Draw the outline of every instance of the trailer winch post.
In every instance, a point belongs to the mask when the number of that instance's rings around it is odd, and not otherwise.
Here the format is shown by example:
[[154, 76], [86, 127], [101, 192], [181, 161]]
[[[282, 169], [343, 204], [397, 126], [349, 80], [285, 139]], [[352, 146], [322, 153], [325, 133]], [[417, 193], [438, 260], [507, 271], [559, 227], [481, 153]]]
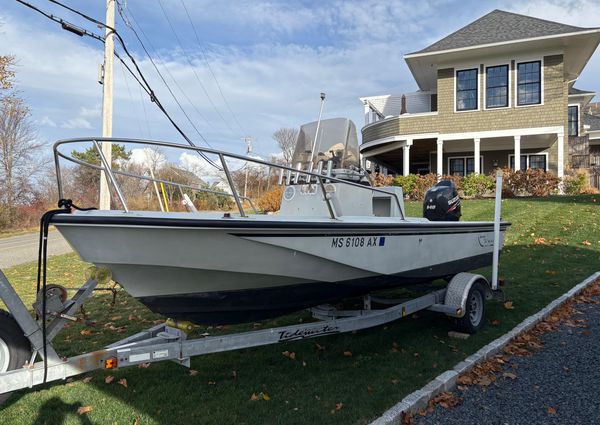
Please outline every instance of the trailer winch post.
[[494, 234], [493, 251], [492, 274], [492, 278], [491, 287], [494, 292], [498, 289], [498, 267], [500, 244], [501, 244], [500, 237], [501, 204], [502, 198], [501, 200], [503, 174], [502, 170], [498, 170], [496, 174], [495, 210], [494, 223]]

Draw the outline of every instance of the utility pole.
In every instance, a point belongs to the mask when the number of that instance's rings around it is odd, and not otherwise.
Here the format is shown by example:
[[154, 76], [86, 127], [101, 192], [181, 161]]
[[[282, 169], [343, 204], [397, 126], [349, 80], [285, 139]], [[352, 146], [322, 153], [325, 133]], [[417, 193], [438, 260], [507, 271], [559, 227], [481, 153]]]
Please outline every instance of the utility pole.
[[[247, 147], [246, 156], [249, 156], [252, 151], [252, 144], [253, 138], [247, 136], [241, 139], [247, 144]], [[246, 199], [247, 195], [247, 189], [249, 173], [249, 163], [247, 160], [246, 165], [245, 179], [244, 192], [244, 196]]]
[[[110, 28], [115, 28], [115, 0], [106, 0], [106, 24], [105, 39], [105, 49], [102, 81], [103, 87], [102, 131], [102, 137], [112, 137], [113, 94], [113, 74], [114, 52], [114, 36], [113, 32]], [[102, 210], [111, 210], [111, 203], [110, 190], [106, 173], [101, 171], [99, 208]], [[112, 164], [112, 143], [106, 142], [102, 142], [102, 151], [108, 165]]]

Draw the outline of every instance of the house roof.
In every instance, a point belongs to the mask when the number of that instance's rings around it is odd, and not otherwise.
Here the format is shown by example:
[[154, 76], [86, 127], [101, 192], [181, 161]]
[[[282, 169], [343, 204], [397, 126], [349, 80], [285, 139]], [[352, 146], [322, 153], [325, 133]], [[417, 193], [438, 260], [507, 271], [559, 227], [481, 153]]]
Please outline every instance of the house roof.
[[586, 90], [581, 90], [574, 87], [569, 87], [569, 95], [580, 95], [591, 94], [595, 94], [595, 92], [594, 91]]
[[600, 117], [598, 116], [593, 115], [585, 113], [583, 115], [583, 119], [584, 125], [589, 125], [589, 127], [588, 131], [596, 131], [600, 130]]
[[429, 53], [475, 46], [541, 37], [586, 31], [593, 29], [573, 26], [550, 21], [500, 10], [495, 10], [442, 39], [419, 51], [409, 54]]

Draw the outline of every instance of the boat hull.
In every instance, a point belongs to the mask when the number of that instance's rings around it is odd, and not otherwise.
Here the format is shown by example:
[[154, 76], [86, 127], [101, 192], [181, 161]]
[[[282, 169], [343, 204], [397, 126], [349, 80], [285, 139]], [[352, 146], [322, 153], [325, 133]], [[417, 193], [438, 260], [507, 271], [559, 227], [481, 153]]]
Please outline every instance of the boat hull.
[[275, 317], [305, 308], [383, 289], [430, 281], [490, 265], [492, 258], [493, 224], [485, 222], [472, 223], [374, 220], [367, 222], [351, 221], [339, 222], [323, 220], [288, 221], [277, 219], [169, 219], [163, 217], [131, 214], [99, 216], [100, 212], [56, 216], [55, 225], [83, 260], [112, 269], [114, 280], [120, 283], [126, 291], [156, 312], [175, 319], [183, 319], [202, 324], [223, 324], [249, 322]]

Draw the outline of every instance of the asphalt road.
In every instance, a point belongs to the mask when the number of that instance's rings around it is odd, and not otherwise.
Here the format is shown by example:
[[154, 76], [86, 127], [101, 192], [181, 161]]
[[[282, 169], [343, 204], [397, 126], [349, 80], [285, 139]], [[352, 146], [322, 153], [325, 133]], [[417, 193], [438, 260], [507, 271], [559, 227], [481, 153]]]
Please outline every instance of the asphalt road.
[[[37, 232], [28, 234], [5, 238], [0, 238], [0, 268], [2, 269], [11, 267], [28, 262], [37, 261], [38, 255], [38, 242], [39, 236]], [[71, 247], [68, 244], [57, 231], [49, 231], [48, 248], [48, 256], [68, 253], [72, 251]]]
[[600, 424], [600, 404], [598, 400], [598, 384], [600, 380], [600, 343], [600, 305], [588, 304], [579, 304], [575, 306], [582, 314], [576, 314], [572, 319], [584, 319], [588, 329], [568, 327], [563, 322], [558, 331], [545, 334], [542, 338], [545, 347], [529, 357], [512, 357], [504, 372], [511, 372], [517, 376], [514, 380], [503, 376], [501, 372], [497, 381], [488, 387], [469, 386], [465, 391], [456, 391], [457, 396], [464, 397], [464, 404], [448, 410], [438, 406], [435, 411], [424, 417], [417, 417], [414, 424], [418, 425], [523, 424]]

